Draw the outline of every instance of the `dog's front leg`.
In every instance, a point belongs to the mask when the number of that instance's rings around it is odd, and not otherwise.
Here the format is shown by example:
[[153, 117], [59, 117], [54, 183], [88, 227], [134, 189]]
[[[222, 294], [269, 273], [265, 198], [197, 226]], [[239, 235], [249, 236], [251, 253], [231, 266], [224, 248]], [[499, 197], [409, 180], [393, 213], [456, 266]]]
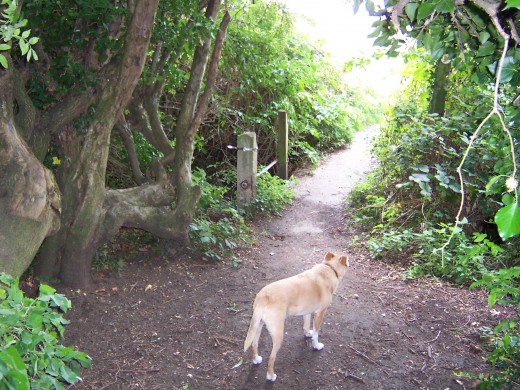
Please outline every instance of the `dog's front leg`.
[[324, 317], [326, 310], [326, 308], [315, 313], [313, 319], [313, 323], [312, 344], [314, 349], [319, 350], [323, 349], [324, 345], [324, 344], [319, 342], [318, 339], [319, 333]]
[[304, 315], [303, 318], [304, 322], [303, 327], [305, 337], [309, 337], [309, 338], [313, 336], [313, 331], [311, 328], [311, 314], [307, 314], [309, 315]]

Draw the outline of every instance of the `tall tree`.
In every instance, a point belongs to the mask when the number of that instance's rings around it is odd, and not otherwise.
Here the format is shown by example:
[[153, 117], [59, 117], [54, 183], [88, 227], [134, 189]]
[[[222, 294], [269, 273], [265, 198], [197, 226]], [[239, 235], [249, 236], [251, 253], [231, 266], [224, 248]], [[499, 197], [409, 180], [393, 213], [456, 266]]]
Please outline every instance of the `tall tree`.
[[[217, 64], [229, 17], [225, 14], [211, 54], [211, 33], [219, 8], [219, 0], [211, 0], [207, 3], [188, 0], [183, 2], [165, 1], [170, 7], [175, 4], [190, 4], [193, 8], [206, 9], [205, 17], [208, 22], [194, 56], [190, 80], [186, 88], [186, 98], [175, 130], [176, 148], [172, 148], [162, 126], [153, 126], [157, 133], [146, 133], [149, 123], [158, 118], [157, 107], [162, 87], [161, 74], [168, 65], [168, 55], [161, 56], [159, 39], [153, 42], [158, 54], [147, 57], [158, 0], [129, 1], [125, 3], [102, 0], [80, 3], [68, 1], [58, 7], [54, 1], [36, 0], [24, 5], [32, 30], [42, 38], [35, 49], [40, 61], [33, 63], [17, 57], [13, 61], [8, 50], [5, 56], [13, 66], [0, 70], [0, 88], [8, 104], [2, 105], [1, 137], [7, 139], [5, 159], [12, 168], [0, 177], [2, 188], [12, 188], [2, 199], [0, 205], [10, 218], [0, 225], [0, 269], [18, 275], [25, 269], [39, 250], [35, 270], [38, 276], [57, 277], [73, 287], [89, 288], [92, 282], [90, 274], [91, 261], [98, 247], [112, 237], [123, 226], [145, 229], [160, 237], [186, 241], [189, 223], [200, 192], [191, 182], [190, 171], [193, 137], [208, 105]], [[160, 146], [165, 158], [154, 165], [155, 170], [146, 177], [141, 172], [137, 187], [122, 189], [106, 188], [106, 172], [112, 128], [116, 128], [123, 134], [131, 156], [133, 146], [131, 132], [140, 119], [146, 118], [145, 126], [138, 129], [153, 137], [154, 145]], [[155, 73], [136, 89], [147, 59]], [[163, 22], [177, 16], [174, 11], [166, 15], [163, 7], [160, 14]], [[55, 168], [55, 175], [43, 166], [53, 164]], [[30, 226], [21, 227], [19, 219], [23, 218]], [[167, 163], [173, 167], [172, 174], [166, 174]], [[190, 20], [193, 15], [185, 14], [179, 19]], [[148, 115], [142, 116], [142, 107], [148, 107]], [[200, 93], [205, 73], [205, 92]], [[139, 173], [139, 168], [134, 159], [134, 172]], [[25, 236], [16, 232], [19, 225]], [[155, 25], [156, 31], [166, 24]], [[205, 66], [211, 56], [208, 72]], [[179, 38], [172, 34], [171, 41]], [[40, 248], [44, 236], [48, 237]], [[31, 163], [35, 168], [27, 170]]]

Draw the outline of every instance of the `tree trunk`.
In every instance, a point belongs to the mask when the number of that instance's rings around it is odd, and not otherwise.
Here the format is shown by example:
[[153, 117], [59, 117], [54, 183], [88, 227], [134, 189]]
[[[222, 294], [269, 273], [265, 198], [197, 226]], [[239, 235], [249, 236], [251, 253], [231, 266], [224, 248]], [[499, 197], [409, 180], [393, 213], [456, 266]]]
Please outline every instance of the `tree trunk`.
[[128, 25], [124, 48], [119, 62], [108, 77], [108, 82], [104, 87], [91, 124], [87, 130], [78, 156], [72, 156], [74, 159], [64, 178], [62, 228], [57, 236], [45, 242], [36, 271], [43, 276], [55, 274], [55, 270], [59, 268], [59, 277], [64, 284], [79, 288], [90, 289], [92, 285], [90, 270], [92, 259], [101, 241], [104, 221], [103, 206], [105, 198], [105, 176], [111, 131], [129, 100], [142, 72], [148, 45], [152, 30], [154, 17], [158, 0], [142, 0], [135, 3], [134, 9], [129, 10]]
[[8, 57], [9, 63], [9, 69], [0, 68], [0, 216], [0, 271], [19, 277], [25, 271], [32, 261], [42, 242], [47, 236], [54, 233], [59, 227], [59, 215], [61, 207], [58, 187], [51, 172], [45, 169], [20, 137], [16, 127], [13, 110], [14, 88], [13, 84], [14, 80], [13, 64]]
[[439, 59], [436, 64], [435, 68], [434, 77], [434, 82], [432, 88], [432, 93], [430, 102], [429, 113], [431, 114], [435, 113], [442, 117], [445, 115], [445, 107], [447, 92], [447, 88], [449, 80], [449, 75], [451, 67], [449, 62], [446, 63]]
[[[230, 18], [229, 12], [225, 12], [219, 31], [216, 37], [208, 72], [204, 92], [199, 96], [210, 53], [211, 40], [208, 35], [198, 47], [195, 52], [189, 80], [181, 106], [181, 111], [178, 119], [175, 133], [177, 145], [174, 160], [173, 168], [175, 173], [174, 182], [177, 189], [177, 197], [175, 219], [179, 235], [175, 238], [189, 243], [189, 226], [192, 222], [201, 191], [199, 187], [193, 185], [191, 173], [191, 163], [193, 156], [195, 135], [201, 123], [208, 106], [217, 73], [217, 67]], [[219, 6], [219, 0], [211, 0], [208, 5], [206, 16], [215, 21]]]

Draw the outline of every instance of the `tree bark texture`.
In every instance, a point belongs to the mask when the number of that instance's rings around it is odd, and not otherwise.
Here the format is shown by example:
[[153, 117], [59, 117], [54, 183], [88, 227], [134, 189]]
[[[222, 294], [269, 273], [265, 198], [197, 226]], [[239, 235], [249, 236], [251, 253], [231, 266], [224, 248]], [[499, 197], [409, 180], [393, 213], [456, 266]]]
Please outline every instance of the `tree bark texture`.
[[[196, 50], [189, 81], [175, 130], [176, 148], [172, 148], [158, 115], [158, 103], [165, 81], [159, 78], [149, 86], [143, 86], [132, 97], [144, 66], [158, 0], [128, 1], [128, 13], [124, 23], [125, 39], [123, 48], [106, 63], [92, 68], [97, 72], [99, 84], [82, 90], [72, 89], [53, 104], [41, 111], [36, 108], [26, 90], [27, 75], [0, 70], [0, 165], [0, 208], [9, 216], [0, 220], [0, 265], [8, 258], [16, 265], [18, 274], [26, 269], [37, 251], [36, 276], [59, 278], [64, 284], [77, 288], [92, 289], [91, 263], [97, 249], [115, 235], [121, 227], [144, 229], [162, 238], [188, 242], [188, 233], [200, 194], [200, 188], [192, 184], [191, 171], [195, 134], [207, 110], [214, 83], [223, 40], [230, 17], [225, 13], [210, 57], [212, 42], [208, 33]], [[104, 188], [111, 133], [117, 124], [124, 135], [125, 145], [130, 152], [138, 187], [118, 190]], [[135, 124], [147, 139], [166, 156], [163, 160], [153, 160], [151, 176], [143, 177], [138, 165], [131, 132]], [[41, 164], [47, 153], [51, 140], [59, 150], [60, 165], [55, 176]], [[206, 9], [206, 16], [215, 22], [220, 2], [211, 0]], [[73, 122], [88, 109], [92, 115], [84, 128], [78, 128]], [[155, 57], [158, 67], [166, 67], [165, 60], [179, 55], [165, 52]], [[125, 107], [129, 108], [127, 123], [123, 114]], [[173, 169], [165, 170], [167, 164]]]
[[451, 67], [450, 63], [444, 63], [441, 58], [436, 64], [434, 74], [434, 80], [432, 88], [432, 92], [430, 102], [429, 113], [431, 114], [435, 113], [442, 117], [445, 115], [445, 106], [449, 79], [449, 75]]
[[141, 75], [152, 30], [158, 0], [142, 0], [135, 3], [135, 7], [129, 12], [128, 27], [122, 54], [101, 94], [92, 122], [88, 128], [79, 153], [75, 158], [66, 174], [63, 190], [63, 203], [62, 226], [58, 235], [44, 244], [37, 271], [41, 274], [54, 274], [56, 269], [59, 269], [59, 277], [64, 284], [82, 288], [90, 288], [92, 283], [90, 272], [92, 258], [101, 242], [103, 227], [103, 205], [105, 198], [105, 176], [111, 130], [119, 119]]
[[60, 197], [58, 187], [51, 172], [43, 167], [30, 150], [24, 140], [20, 138], [14, 117], [13, 107], [15, 74], [12, 70], [13, 65], [9, 58], [9, 69], [0, 69], [0, 216], [0, 271], [19, 277], [31, 263], [44, 238], [54, 233], [59, 228]]

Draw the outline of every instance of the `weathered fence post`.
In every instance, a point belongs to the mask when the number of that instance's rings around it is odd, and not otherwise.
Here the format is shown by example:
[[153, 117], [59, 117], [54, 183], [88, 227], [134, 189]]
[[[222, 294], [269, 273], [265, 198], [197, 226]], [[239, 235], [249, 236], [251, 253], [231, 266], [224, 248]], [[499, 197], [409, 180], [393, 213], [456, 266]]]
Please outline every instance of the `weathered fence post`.
[[278, 166], [277, 172], [279, 177], [285, 180], [289, 179], [288, 178], [288, 126], [287, 111], [279, 111], [276, 123], [277, 142], [276, 151]]
[[256, 195], [257, 179], [257, 149], [256, 134], [253, 132], [247, 132], [238, 136], [237, 145], [237, 206], [239, 211], [243, 211], [252, 202]]

